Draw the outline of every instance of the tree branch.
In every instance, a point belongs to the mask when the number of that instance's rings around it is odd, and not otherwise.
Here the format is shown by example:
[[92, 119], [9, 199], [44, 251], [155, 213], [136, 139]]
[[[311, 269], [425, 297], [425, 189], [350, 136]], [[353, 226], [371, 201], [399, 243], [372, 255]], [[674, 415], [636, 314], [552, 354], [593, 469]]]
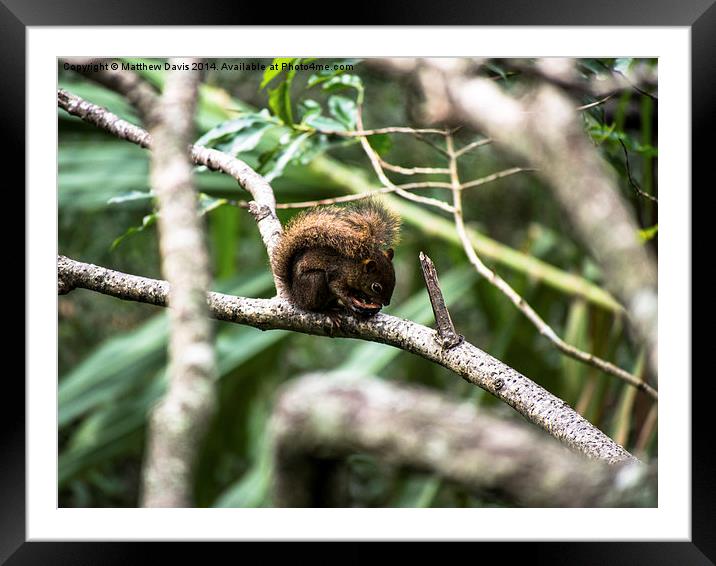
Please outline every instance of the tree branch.
[[[452, 213], [452, 207], [445, 202], [432, 198], [413, 194], [396, 186], [387, 176], [383, 170], [380, 158], [370, 145], [366, 136], [359, 137], [361, 145], [369, 159], [374, 170], [378, 178], [383, 186], [394, 191], [403, 198], [438, 208], [447, 212]], [[360, 130], [363, 130], [362, 114], [362, 110], [359, 106], [357, 113], [357, 125]]]
[[[275, 211], [276, 204], [272, 188], [268, 182], [244, 162], [220, 151], [200, 146], [192, 145], [190, 149], [193, 162], [198, 165], [203, 165], [212, 170], [222, 172], [234, 178], [242, 188], [249, 192], [254, 199], [249, 209], [256, 221], [270, 260], [273, 267], [273, 251], [282, 233], [282, 228]], [[147, 131], [120, 118], [107, 110], [59, 88], [58, 93], [58, 106], [70, 113], [116, 136], [146, 148], [150, 148], [152, 144], [152, 137]], [[285, 292], [282, 281], [274, 276], [274, 281], [278, 294], [283, 296]]]
[[462, 201], [462, 190], [471, 184], [462, 185], [459, 180], [457, 164], [457, 154], [454, 149], [454, 144], [452, 136], [447, 136], [447, 146], [450, 157], [450, 169], [453, 186], [453, 199], [454, 219], [457, 231], [468, 259], [478, 272], [506, 296], [548, 340], [561, 352], [574, 359], [597, 368], [624, 381], [630, 385], [647, 394], [655, 400], [658, 398], [657, 392], [643, 380], [615, 365], [592, 354], [583, 351], [564, 341], [514, 289], [495, 272], [488, 268], [479, 257], [471, 243], [464, 224]]
[[[410, 322], [380, 314], [370, 321], [356, 321], [349, 316], [342, 335], [377, 341], [411, 351], [454, 371], [469, 381], [491, 392], [515, 408], [533, 422], [564, 442], [593, 457], [614, 461], [633, 458], [629, 454], [559, 400], [523, 376], [466, 342], [447, 353], [440, 348], [433, 331]], [[284, 328], [324, 336], [332, 325], [326, 316], [298, 310], [280, 297], [269, 301], [246, 299], [209, 294], [209, 304], [212, 316], [261, 328]], [[193, 162], [230, 174], [258, 201], [251, 204], [270, 257], [273, 246], [280, 236], [282, 228], [275, 215], [275, 203], [270, 185], [244, 163], [215, 150], [192, 147]], [[90, 288], [125, 298], [163, 304], [164, 283], [139, 278], [141, 290], [137, 290], [136, 282], [127, 282], [123, 274], [109, 286], [98, 283], [96, 278], [92, 283], [72, 274], [80, 263], [62, 273], [63, 262], [78, 263], [60, 257], [60, 279], [57, 292], [67, 292], [75, 286]], [[125, 132], [125, 139], [149, 146], [152, 139], [142, 129], [122, 121], [107, 111], [93, 105], [77, 103], [77, 97], [58, 92], [58, 104], [113, 133]], [[114, 273], [106, 270], [105, 276], [112, 278]], [[90, 266], [94, 270], [104, 269]]]
[[[647, 345], [649, 365], [655, 376], [658, 371], [656, 265], [648, 250], [638, 241], [636, 223], [616, 188], [614, 174], [588, 140], [578, 119], [573, 101], [557, 88], [545, 83], [538, 85], [532, 95], [519, 100], [506, 93], [493, 81], [473, 75], [470, 63], [459, 60], [425, 60], [416, 60], [410, 67], [389, 59], [380, 64], [393, 72], [418, 74], [427, 96], [438, 109], [434, 113], [444, 118], [457, 118], [484, 133], [496, 143], [533, 164], [552, 190], [583, 240], [603, 269], [607, 284], [623, 302], [636, 330]], [[535, 66], [542, 73], [547, 72], [552, 75], [551, 82], [555, 82], [556, 65], [548, 62]]]
[[423, 274], [436, 323], [438, 336], [442, 343], [444, 348], [449, 349], [456, 346], [462, 342], [464, 337], [458, 334], [455, 328], [446, 305], [440, 288], [436, 270], [434, 264], [430, 258], [421, 251], [419, 257]]
[[[70, 57], [63, 60], [70, 65], [72, 70], [124, 96], [133, 106], [137, 111], [142, 122], [148, 127], [152, 127], [156, 118], [155, 109], [159, 100], [159, 96], [155, 89], [140, 76], [133, 72], [120, 69], [102, 68], [97, 67], [98, 59], [94, 58]], [[105, 65], [108, 60], [101, 60]]]
[[[446, 351], [434, 330], [407, 320], [380, 313], [368, 320], [360, 320], [350, 316], [342, 316], [340, 326], [336, 328], [328, 316], [299, 309], [286, 300], [279, 297], [271, 299], [251, 299], [210, 292], [207, 296], [210, 316], [219, 320], [247, 325], [264, 330], [281, 329], [316, 335], [354, 338], [386, 344], [413, 353], [453, 371], [468, 382], [484, 389], [511, 406], [527, 419], [567, 445], [591, 457], [611, 463], [633, 459], [632, 455], [577, 413], [563, 401], [518, 372], [466, 341]], [[79, 262], [58, 255], [58, 276], [63, 289], [83, 288], [119, 298], [163, 306], [167, 304], [168, 283], [125, 274], [94, 265]]]
[[452, 401], [427, 389], [391, 383], [377, 379], [332, 373], [310, 375], [291, 382], [280, 391], [271, 420], [274, 460], [274, 505], [282, 507], [313, 507], [319, 504], [326, 483], [319, 484], [317, 473], [327, 462], [336, 461], [356, 452], [371, 454], [390, 464], [429, 472], [466, 488], [479, 496], [495, 497], [517, 505], [533, 507], [575, 507], [656, 506], [656, 486], [654, 470], [634, 460], [615, 466], [587, 459], [566, 449], [523, 423], [502, 418], [463, 402]]
[[547, 85], [539, 87], [530, 102], [521, 103], [507, 96], [491, 81], [448, 76], [448, 89], [458, 112], [469, 123], [483, 130], [497, 142], [534, 163], [546, 180], [586, 244], [603, 267], [606, 280], [625, 305], [640, 334], [648, 345], [650, 368], [657, 373], [657, 313], [656, 268], [652, 258], [637, 239], [637, 226], [617, 190], [613, 174], [586, 138], [573, 112], [573, 103], [555, 88]]
[[[192, 180], [192, 166], [189, 155], [189, 141], [193, 136], [194, 115], [200, 75], [193, 71], [176, 71], [168, 73], [165, 91], [155, 111], [151, 160], [151, 185], [157, 197], [159, 212], [159, 239], [163, 272], [169, 281], [170, 329], [168, 376], [169, 381], [168, 392], [151, 412], [142, 478], [142, 507], [190, 507], [192, 502], [194, 461], [207, 424], [215, 405], [214, 383], [216, 370], [214, 356], [212, 331], [204, 298], [210, 284], [209, 259], [198, 209], [197, 195]], [[191, 65], [192, 59], [174, 61]]]

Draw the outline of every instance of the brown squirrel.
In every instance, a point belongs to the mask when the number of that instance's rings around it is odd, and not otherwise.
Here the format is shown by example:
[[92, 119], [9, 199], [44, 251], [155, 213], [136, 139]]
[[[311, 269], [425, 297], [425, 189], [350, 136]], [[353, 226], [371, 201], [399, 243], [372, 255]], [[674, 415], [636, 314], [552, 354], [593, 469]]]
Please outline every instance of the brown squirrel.
[[296, 216], [288, 224], [275, 250], [274, 261], [277, 276], [285, 283], [292, 301], [299, 307], [313, 311], [335, 310], [341, 307], [364, 317], [375, 315], [383, 306], [389, 304], [395, 285], [395, 274], [392, 262], [394, 253], [391, 247], [397, 240], [400, 219], [373, 199], [355, 205], [344, 207], [330, 206], [311, 209]]

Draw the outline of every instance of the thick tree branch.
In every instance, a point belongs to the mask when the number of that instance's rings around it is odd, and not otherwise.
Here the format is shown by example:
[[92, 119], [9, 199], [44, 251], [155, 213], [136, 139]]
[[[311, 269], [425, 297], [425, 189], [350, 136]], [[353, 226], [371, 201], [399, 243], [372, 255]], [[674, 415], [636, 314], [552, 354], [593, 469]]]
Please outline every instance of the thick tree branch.
[[[317, 472], [326, 468], [326, 462], [337, 461], [357, 452], [371, 454], [393, 465], [431, 472], [441, 478], [458, 484], [481, 496], [495, 497], [521, 506], [554, 507], [656, 506], [656, 486], [653, 470], [639, 462], [631, 461], [614, 466], [582, 457], [523, 423], [498, 417], [467, 403], [448, 400], [445, 396], [426, 389], [390, 383], [377, 379], [332, 373], [311, 375], [291, 382], [279, 394], [271, 422], [274, 459], [274, 504], [283, 507], [312, 507], [320, 504], [326, 485], [319, 482]], [[345, 494], [338, 494], [338, 501], [345, 499]]]
[[[284, 299], [251, 299], [210, 292], [207, 297], [210, 315], [216, 319], [250, 326], [264, 330], [281, 329], [317, 335], [347, 337], [382, 343], [413, 353], [453, 371], [468, 382], [484, 389], [511, 406], [527, 419], [567, 445], [591, 457], [611, 463], [634, 459], [629, 453], [577, 413], [563, 401], [518, 372], [466, 341], [450, 349], [445, 349], [436, 332], [428, 327], [382, 313], [368, 320], [360, 320], [350, 316], [342, 316], [340, 327], [336, 328], [328, 316], [301, 310]], [[166, 282], [129, 275], [58, 256], [58, 276], [64, 289], [83, 288], [123, 299], [166, 306], [168, 286]]]
[[[165, 91], [155, 111], [151, 160], [151, 185], [157, 197], [159, 212], [159, 239], [163, 273], [169, 282], [170, 330], [168, 376], [169, 384], [167, 394], [151, 412], [142, 480], [142, 507], [189, 507], [192, 503], [194, 461], [207, 424], [215, 405], [214, 385], [216, 372], [213, 345], [213, 334], [208, 315], [205, 297], [210, 284], [209, 259], [198, 208], [197, 194], [192, 181], [192, 166], [188, 149], [194, 133], [194, 114], [200, 74], [193, 71], [175, 71], [168, 74]], [[188, 59], [175, 62], [191, 64], [194, 60]]]

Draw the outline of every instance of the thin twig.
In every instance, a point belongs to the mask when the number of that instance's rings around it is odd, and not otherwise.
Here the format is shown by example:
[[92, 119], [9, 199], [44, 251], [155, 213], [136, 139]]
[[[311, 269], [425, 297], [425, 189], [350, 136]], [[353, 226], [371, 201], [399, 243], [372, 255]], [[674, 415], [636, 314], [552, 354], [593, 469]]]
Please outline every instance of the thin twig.
[[[396, 186], [386, 175], [382, 168], [379, 157], [370, 145], [368, 138], [364, 136], [359, 138], [362, 146], [371, 163], [378, 178], [383, 186], [392, 188], [399, 195], [405, 199], [435, 207], [450, 213], [453, 213], [453, 208], [445, 202], [432, 198], [415, 195]], [[362, 122], [362, 110], [359, 106], [357, 113], [357, 126], [363, 131]]]
[[658, 398], [657, 391], [637, 377], [613, 364], [581, 350], [563, 341], [556, 333], [508, 283], [484, 264], [478, 256], [471, 243], [464, 224], [462, 204], [462, 189], [459, 179], [452, 137], [448, 135], [447, 140], [448, 153], [451, 153], [450, 165], [453, 188], [453, 198], [454, 218], [457, 231], [467, 256], [470, 262], [482, 276], [509, 298], [518, 309], [533, 323], [540, 333], [553, 343], [558, 349], [567, 355], [584, 363], [591, 365], [619, 378], [647, 394], [655, 400]]
[[345, 131], [339, 130], [329, 130], [317, 129], [316, 131], [321, 134], [332, 135], [347, 137], [362, 137], [374, 135], [389, 134], [393, 133], [406, 134], [417, 136], [423, 134], [433, 134], [446, 135], [446, 130], [430, 128], [424, 129], [416, 129], [408, 127], [384, 127], [380, 128], [367, 130], [362, 129]]
[[468, 144], [455, 152], [455, 156], [458, 158], [470, 151], [488, 144], [492, 143], [492, 140], [488, 138], [480, 140]]
[[658, 199], [642, 190], [635, 181], [632, 176], [629, 157], [627, 149], [622, 139], [617, 138], [622, 148], [624, 153], [627, 173], [630, 184], [634, 189], [637, 193], [640, 196], [658, 204]]
[[316, 129], [308, 127], [303, 127], [302, 129], [309, 131], [314, 131], [320, 134], [347, 137], [351, 138], [356, 137], [360, 138], [373, 135], [390, 134], [409, 134], [413, 136], [417, 139], [429, 145], [447, 157], [446, 151], [434, 142], [425, 136], [425, 134], [437, 134], [443, 136], [447, 135], [451, 131], [431, 128], [425, 128], [419, 129], [407, 127], [388, 127], [366, 130], [362, 128], [358, 130], [332, 130]]
[[383, 168], [403, 175], [410, 176], [418, 174], [449, 174], [449, 170], [446, 168], [420, 167], [414, 167], [408, 168], [391, 164], [379, 157], [379, 161]]
[[[460, 70], [443, 70], [428, 60], [421, 61], [438, 85], [425, 93], [440, 107], [445, 119], [459, 119], [500, 143], [503, 148], [536, 167], [575, 226], [578, 235], [603, 268], [605, 284], [612, 288], [630, 316], [629, 320], [648, 347], [647, 362], [655, 379], [658, 372], [657, 308], [656, 261], [650, 249], [641, 245], [637, 238], [627, 236], [637, 232], [637, 224], [618, 191], [614, 190], [617, 181], [614, 173], [586, 135], [572, 100], [558, 89], [544, 83], [537, 85], [532, 96], [520, 99], [507, 94], [491, 81], [473, 76]], [[596, 96], [603, 96], [615, 91], [608, 89]], [[447, 108], [443, 108], [445, 97], [451, 101]]]
[[[366, 192], [329, 198], [287, 203], [276, 203], [276, 209], [299, 209], [351, 202], [370, 198], [378, 194], [387, 194], [403, 190], [428, 189], [428, 188], [453, 189], [450, 183], [434, 181], [398, 184], [390, 187], [379, 187]], [[461, 189], [467, 189], [482, 185], [520, 172], [536, 171], [536, 169], [516, 167], [501, 171], [463, 184]], [[247, 208], [250, 204], [246, 201], [226, 200], [229, 205]]]
[[[482, 185], [520, 172], [532, 172], [538, 170], [534, 168], [529, 168], [516, 167], [508, 169], [462, 184], [460, 187], [462, 190]], [[457, 154], [455, 154], [455, 158], [457, 159]]]
[[447, 157], [448, 157], [447, 151], [436, 143], [420, 134], [416, 134], [415, 137], [420, 140], [429, 145], [438, 152]]
[[[388, 187], [380, 187], [361, 193], [308, 201], [285, 203], [277, 203], [276, 209], [296, 209], [351, 202], [370, 198], [378, 194], [386, 194], [395, 192], [399, 190], [410, 190], [430, 188], [450, 188], [450, 184], [431, 181], [424, 182], [409, 183]], [[227, 201], [231, 204], [239, 206], [243, 208], [247, 208], [248, 204], [244, 201]]]
[[577, 107], [576, 110], [581, 111], [596, 107], [606, 102], [616, 95], [612, 93], [601, 99], [594, 102]]

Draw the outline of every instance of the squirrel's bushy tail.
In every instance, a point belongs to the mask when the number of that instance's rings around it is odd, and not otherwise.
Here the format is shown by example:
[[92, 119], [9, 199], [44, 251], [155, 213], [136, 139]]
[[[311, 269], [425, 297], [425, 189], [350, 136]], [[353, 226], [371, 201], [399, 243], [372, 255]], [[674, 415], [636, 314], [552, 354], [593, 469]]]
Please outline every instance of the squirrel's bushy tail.
[[345, 207], [331, 206], [313, 208], [297, 215], [287, 224], [281, 239], [274, 253], [274, 263], [277, 275], [286, 281], [290, 279], [291, 268], [295, 255], [304, 249], [316, 247], [326, 247], [332, 249], [349, 258], [359, 258], [368, 256], [377, 249], [390, 247], [396, 243], [399, 236], [400, 220], [398, 216], [388, 210], [377, 200], [369, 199]]

